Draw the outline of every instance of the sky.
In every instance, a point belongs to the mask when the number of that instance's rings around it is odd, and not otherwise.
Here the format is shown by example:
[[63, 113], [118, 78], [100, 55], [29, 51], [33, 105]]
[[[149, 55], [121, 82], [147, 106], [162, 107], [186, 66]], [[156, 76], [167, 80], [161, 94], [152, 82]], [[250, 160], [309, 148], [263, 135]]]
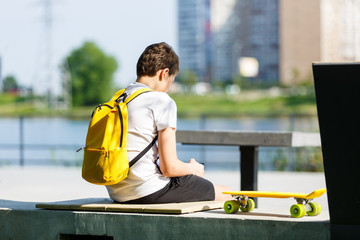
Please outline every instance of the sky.
[[[72, 50], [78, 48], [86, 41], [93, 41], [107, 54], [115, 57], [119, 66], [114, 77], [116, 84], [122, 88], [136, 79], [136, 62], [143, 50], [152, 43], [164, 41], [171, 44], [177, 52], [177, 0], [133, 0], [129, 1], [119, 0], [0, 0], [0, 56], [2, 60], [2, 77], [14, 75], [20, 84], [28, 87], [32, 86], [39, 91], [46, 86], [45, 80], [47, 75], [46, 69], [52, 69], [53, 85], [55, 92], [59, 91], [59, 66], [63, 59], [70, 54]], [[45, 2], [51, 2], [51, 12], [51, 28], [47, 28], [45, 24]]]

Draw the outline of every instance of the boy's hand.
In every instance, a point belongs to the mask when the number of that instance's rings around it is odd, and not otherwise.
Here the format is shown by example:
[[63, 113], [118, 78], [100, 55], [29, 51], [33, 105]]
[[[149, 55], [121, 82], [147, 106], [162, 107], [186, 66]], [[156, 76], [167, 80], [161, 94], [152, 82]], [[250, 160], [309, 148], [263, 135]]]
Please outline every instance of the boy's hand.
[[204, 173], [204, 165], [203, 165], [199, 163], [193, 158], [192, 157], [189, 161], [189, 162], [191, 165], [194, 171], [194, 175], [201, 177], [203, 177]]

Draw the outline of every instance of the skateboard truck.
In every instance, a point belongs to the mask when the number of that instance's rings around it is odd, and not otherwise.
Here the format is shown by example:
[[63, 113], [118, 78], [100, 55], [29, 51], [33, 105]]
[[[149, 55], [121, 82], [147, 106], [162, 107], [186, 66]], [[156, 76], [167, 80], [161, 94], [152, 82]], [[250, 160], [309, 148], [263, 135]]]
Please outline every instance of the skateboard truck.
[[236, 195], [232, 195], [232, 198], [233, 196], [236, 200], [237, 201], [238, 201], [240, 205], [239, 207], [242, 208], [246, 208], [247, 206], [248, 200], [248, 196], [242, 195], [240, 196]]
[[254, 203], [253, 199], [252, 199], [245, 195], [233, 195], [231, 196], [235, 198], [235, 200], [225, 202], [224, 208], [227, 213], [234, 213], [238, 211], [239, 209], [243, 212], [248, 212], [252, 211], [255, 207], [255, 203]]
[[309, 203], [314, 199], [306, 199], [298, 198], [294, 198], [297, 202], [297, 203], [305, 206], [306, 210], [306, 212], [310, 212], [314, 211], [313, 206], [312, 208], [310, 204]]

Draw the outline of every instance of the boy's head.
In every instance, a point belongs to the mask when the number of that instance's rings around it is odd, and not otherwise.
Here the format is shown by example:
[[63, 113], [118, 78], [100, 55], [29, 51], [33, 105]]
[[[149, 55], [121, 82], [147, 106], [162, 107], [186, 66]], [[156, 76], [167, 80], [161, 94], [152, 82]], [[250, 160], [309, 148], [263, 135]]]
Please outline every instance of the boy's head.
[[144, 76], [148, 76], [150, 77], [155, 76], [158, 71], [162, 69], [169, 68], [169, 75], [176, 75], [179, 71], [179, 59], [174, 51], [171, 46], [164, 42], [153, 44], [146, 48], [139, 58], [137, 64], [137, 77], [139, 78]]

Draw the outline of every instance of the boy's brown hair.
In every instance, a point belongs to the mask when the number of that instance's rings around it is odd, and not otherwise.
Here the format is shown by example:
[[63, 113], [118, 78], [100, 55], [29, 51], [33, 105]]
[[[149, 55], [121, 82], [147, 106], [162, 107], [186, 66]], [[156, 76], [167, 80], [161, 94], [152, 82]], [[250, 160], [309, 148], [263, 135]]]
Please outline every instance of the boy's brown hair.
[[156, 75], [157, 71], [167, 68], [169, 69], [169, 75], [173, 75], [179, 73], [179, 59], [174, 51], [171, 46], [164, 42], [153, 44], [146, 48], [139, 58], [137, 64], [137, 77], [148, 76], [152, 77]]

